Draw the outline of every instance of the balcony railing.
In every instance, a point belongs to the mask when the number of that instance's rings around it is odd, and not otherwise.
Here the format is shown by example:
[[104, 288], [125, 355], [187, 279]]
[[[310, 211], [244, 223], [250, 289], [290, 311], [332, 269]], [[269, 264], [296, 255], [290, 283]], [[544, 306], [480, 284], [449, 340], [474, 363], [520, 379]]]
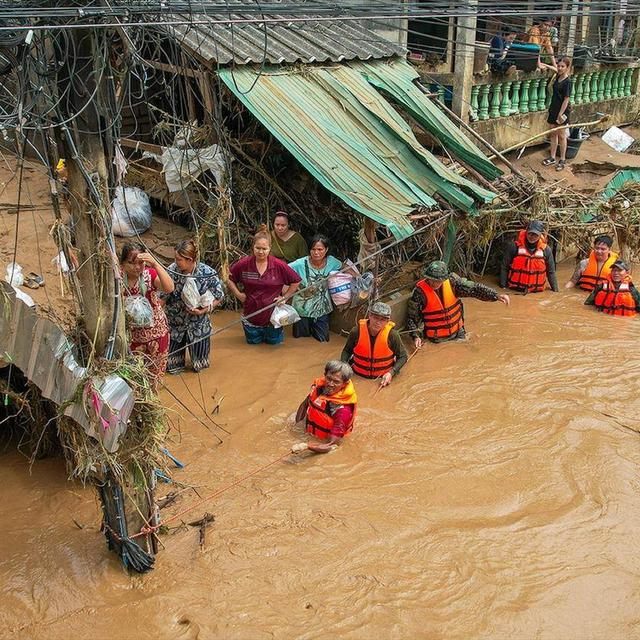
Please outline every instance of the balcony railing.
[[[552, 82], [548, 75], [526, 79], [506, 80], [497, 83], [473, 85], [471, 97], [471, 108], [478, 120], [484, 120], [518, 114], [523, 114], [545, 110], [550, 103]], [[572, 104], [577, 105], [632, 96], [632, 79], [635, 67], [589, 71], [573, 75], [573, 83]]]

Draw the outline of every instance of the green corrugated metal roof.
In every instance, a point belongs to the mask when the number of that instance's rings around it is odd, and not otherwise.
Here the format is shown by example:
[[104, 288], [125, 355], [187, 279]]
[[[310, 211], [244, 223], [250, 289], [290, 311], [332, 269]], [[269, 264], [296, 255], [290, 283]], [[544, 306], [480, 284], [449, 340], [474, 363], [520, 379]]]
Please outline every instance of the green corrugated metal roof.
[[462, 177], [444, 165], [418, 142], [408, 124], [368, 81], [362, 71], [345, 64], [326, 67], [306, 66], [301, 69], [267, 68], [260, 72], [250, 68], [220, 69], [218, 73], [227, 86], [243, 103], [303, 165], [312, 175], [354, 209], [387, 226], [396, 237], [407, 237], [413, 230], [408, 215], [421, 207], [434, 207], [437, 203], [434, 196], [438, 196], [456, 208], [475, 213], [475, 202], [487, 202], [495, 198], [495, 194]]
[[609, 182], [601, 193], [599, 199], [604, 200], [609, 199], [618, 192], [625, 183], [631, 182], [640, 184], [640, 169], [636, 168], [630, 168], [628, 169], [619, 170]]

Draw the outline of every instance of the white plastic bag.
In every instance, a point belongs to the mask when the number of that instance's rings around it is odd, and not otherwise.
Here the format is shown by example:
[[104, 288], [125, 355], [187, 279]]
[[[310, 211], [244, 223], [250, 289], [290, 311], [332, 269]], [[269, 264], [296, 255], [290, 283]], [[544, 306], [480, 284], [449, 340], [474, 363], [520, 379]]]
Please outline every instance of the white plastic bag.
[[271, 324], [276, 328], [278, 328], [293, 324], [300, 320], [300, 316], [294, 307], [286, 304], [279, 304], [274, 307], [270, 320]]
[[124, 302], [125, 314], [131, 328], [150, 328], [153, 323], [153, 311], [150, 303], [148, 299], [141, 295], [131, 295], [126, 297]]
[[196, 309], [200, 307], [200, 302], [201, 296], [199, 292], [198, 287], [194, 278], [187, 278], [181, 293], [181, 298], [188, 309]]
[[215, 301], [215, 297], [211, 291], [207, 290], [200, 298], [199, 304], [199, 308], [205, 308], [209, 307]]
[[152, 213], [148, 195], [141, 189], [137, 187], [118, 187], [116, 190], [116, 196], [112, 204], [112, 215], [113, 233], [118, 236], [123, 237], [130, 237], [135, 236], [144, 232], [150, 228], [152, 221]]
[[19, 264], [12, 262], [7, 265], [6, 270], [5, 281], [12, 285], [14, 287], [18, 287], [23, 285], [24, 281], [23, 269]]
[[57, 269], [63, 273], [68, 273], [70, 270], [65, 256], [63, 251], [60, 251], [58, 255], [54, 257], [50, 262], [59, 268]]

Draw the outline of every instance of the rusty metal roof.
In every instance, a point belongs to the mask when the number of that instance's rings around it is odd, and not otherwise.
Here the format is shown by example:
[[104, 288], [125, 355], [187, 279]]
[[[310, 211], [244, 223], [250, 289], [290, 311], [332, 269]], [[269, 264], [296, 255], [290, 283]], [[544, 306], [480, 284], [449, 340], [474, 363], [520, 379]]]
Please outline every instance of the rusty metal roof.
[[[219, 20], [240, 20], [261, 18], [255, 11], [256, 5], [253, 0], [229, 0], [229, 12], [208, 15], [198, 15], [193, 24], [166, 26], [161, 27], [171, 33], [175, 39], [198, 55], [204, 62], [227, 65], [233, 62], [237, 65], [255, 63], [286, 64], [380, 59], [406, 55], [405, 49], [353, 20], [342, 20], [318, 21], [313, 14], [312, 6], [300, 3], [301, 8], [309, 7], [310, 13], [278, 14], [268, 11], [268, 19], [290, 19], [282, 22], [219, 24]], [[265, 7], [279, 3], [268, 0], [262, 3]], [[251, 7], [252, 11], [243, 13], [243, 7]], [[189, 19], [185, 16], [173, 16], [179, 19]]]

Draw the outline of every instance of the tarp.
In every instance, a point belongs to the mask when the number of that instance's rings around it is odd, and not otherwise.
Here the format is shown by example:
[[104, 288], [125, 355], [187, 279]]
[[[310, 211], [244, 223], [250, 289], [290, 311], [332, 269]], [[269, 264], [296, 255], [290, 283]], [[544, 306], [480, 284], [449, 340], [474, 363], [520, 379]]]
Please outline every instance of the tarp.
[[407, 237], [414, 231], [408, 216], [417, 210], [437, 206], [437, 197], [455, 208], [476, 214], [476, 202], [489, 202], [495, 198], [495, 194], [464, 178], [443, 164], [417, 141], [410, 127], [391, 105], [367, 79], [361, 70], [343, 64], [325, 67], [307, 66], [300, 68], [271, 68], [256, 70], [250, 68], [220, 69], [218, 73], [221, 79], [242, 102], [301, 163], [320, 182], [355, 210], [387, 226], [397, 238]]
[[406, 109], [409, 114], [451, 153], [467, 163], [485, 177], [492, 180], [502, 175], [502, 171], [491, 162], [480, 150], [451, 120], [437, 105], [427, 98], [414, 82], [421, 79], [415, 68], [403, 60], [392, 59], [387, 61], [371, 62], [349, 62], [349, 66], [362, 72], [369, 82], [386, 92], [393, 100]]

